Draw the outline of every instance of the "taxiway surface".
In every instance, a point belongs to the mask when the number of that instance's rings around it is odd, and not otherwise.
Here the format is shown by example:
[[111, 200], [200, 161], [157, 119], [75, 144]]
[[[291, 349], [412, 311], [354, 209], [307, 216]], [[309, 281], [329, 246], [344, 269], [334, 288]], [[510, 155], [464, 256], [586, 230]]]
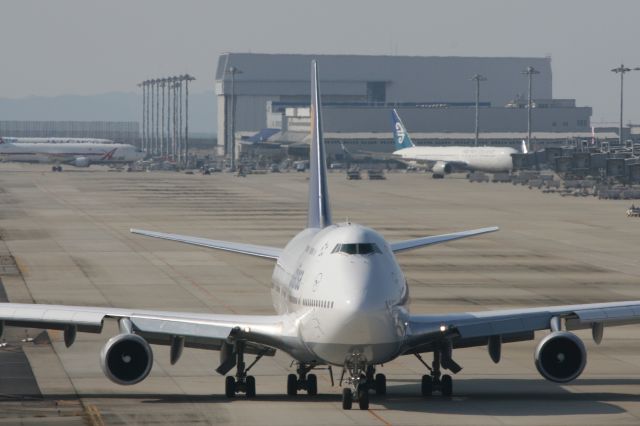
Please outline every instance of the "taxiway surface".
[[[187, 349], [177, 365], [170, 366], [168, 348], [154, 347], [155, 363], [149, 378], [137, 386], [123, 387], [113, 384], [100, 372], [98, 350], [117, 331], [111, 323], [101, 335], [81, 334], [72, 348], [66, 349], [58, 331], [42, 335], [36, 330], [14, 330], [6, 332], [7, 346], [0, 349], [0, 424], [88, 424], [392, 425], [539, 425], [640, 424], [640, 325], [606, 329], [602, 346], [591, 341], [589, 332], [579, 332], [588, 349], [588, 365], [581, 378], [564, 387], [541, 379], [532, 362], [536, 341], [504, 346], [502, 363], [495, 365], [484, 348], [459, 350], [453, 355], [464, 368], [454, 379], [454, 398], [420, 398], [419, 379], [425, 368], [413, 357], [403, 357], [379, 369], [388, 377], [388, 396], [371, 398], [370, 411], [342, 411], [339, 387], [332, 387], [327, 372], [318, 371], [319, 397], [286, 397], [286, 375], [293, 370], [285, 354], [261, 360], [254, 369], [258, 396], [254, 401], [239, 397], [229, 402], [223, 395], [224, 378], [213, 372], [218, 360], [217, 352]], [[305, 224], [307, 175], [301, 172], [237, 177], [226, 174], [207, 176], [172, 173], [111, 173], [105, 169], [73, 170], [52, 174], [46, 166], [0, 164], [0, 276], [8, 301], [96, 305], [226, 313], [272, 314], [269, 292], [272, 264], [268, 261], [129, 234], [131, 227], [282, 247]], [[640, 220], [624, 216], [627, 202], [579, 198], [568, 199], [509, 184], [477, 184], [454, 178], [435, 180], [424, 174], [389, 174], [386, 181], [347, 181], [340, 172], [328, 178], [334, 221], [349, 220], [371, 226], [393, 240], [494, 225], [502, 227], [497, 233], [397, 255], [410, 284], [413, 312], [428, 313], [640, 299]]]

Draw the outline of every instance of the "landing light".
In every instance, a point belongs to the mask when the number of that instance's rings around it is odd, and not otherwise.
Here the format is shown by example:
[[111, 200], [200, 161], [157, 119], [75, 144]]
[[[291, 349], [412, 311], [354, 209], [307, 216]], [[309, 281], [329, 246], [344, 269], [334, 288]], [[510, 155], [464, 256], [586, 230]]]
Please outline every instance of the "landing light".
[[444, 333], [447, 329], [447, 328], [444, 324], [440, 326], [440, 331]]

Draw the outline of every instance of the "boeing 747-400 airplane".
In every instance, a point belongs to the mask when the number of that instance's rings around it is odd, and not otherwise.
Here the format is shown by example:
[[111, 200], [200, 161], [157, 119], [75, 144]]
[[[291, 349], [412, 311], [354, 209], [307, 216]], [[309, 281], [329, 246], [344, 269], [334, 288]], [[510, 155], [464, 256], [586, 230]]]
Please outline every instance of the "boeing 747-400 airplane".
[[291, 356], [297, 364], [297, 374], [289, 374], [285, 391], [292, 396], [302, 389], [311, 395], [317, 394], [317, 380], [312, 371], [316, 366], [331, 365], [343, 368], [342, 407], [349, 410], [355, 400], [362, 410], [369, 407], [369, 391], [386, 394], [386, 377], [375, 368], [402, 356], [431, 353], [434, 359], [420, 380], [422, 394], [429, 398], [435, 390], [448, 397], [453, 392], [451, 375], [442, 372], [458, 373], [462, 368], [454, 359], [454, 351], [465, 347], [486, 346], [490, 357], [496, 363], [500, 361], [502, 344], [534, 339], [534, 330], [550, 330], [535, 349], [533, 361], [542, 376], [556, 382], [568, 382], [581, 375], [587, 360], [584, 343], [569, 330], [591, 328], [594, 341], [601, 342], [604, 327], [640, 322], [640, 301], [636, 301], [440, 314], [415, 314], [408, 311], [408, 286], [395, 255], [406, 251], [495, 231], [492, 227], [388, 243], [376, 230], [354, 223], [333, 223], [329, 202], [317, 64], [313, 61], [311, 77], [311, 124], [312, 133], [307, 226], [283, 248], [222, 241], [133, 229], [137, 234], [269, 259], [274, 262], [271, 293], [275, 310], [275, 315], [232, 315], [81, 306], [0, 303], [0, 326], [34, 327], [63, 330], [65, 345], [73, 345], [77, 332], [101, 333], [105, 319], [118, 321], [119, 333], [108, 340], [100, 354], [102, 370], [110, 380], [123, 385], [133, 385], [145, 379], [154, 365], [151, 345], [170, 345], [170, 362], [175, 365], [185, 347], [215, 350], [221, 355], [215, 371], [224, 375], [235, 369], [235, 374], [226, 377], [225, 393], [230, 399], [240, 391], [250, 397], [256, 396], [256, 378], [248, 374], [245, 356], [252, 353], [259, 359], [280, 350]]

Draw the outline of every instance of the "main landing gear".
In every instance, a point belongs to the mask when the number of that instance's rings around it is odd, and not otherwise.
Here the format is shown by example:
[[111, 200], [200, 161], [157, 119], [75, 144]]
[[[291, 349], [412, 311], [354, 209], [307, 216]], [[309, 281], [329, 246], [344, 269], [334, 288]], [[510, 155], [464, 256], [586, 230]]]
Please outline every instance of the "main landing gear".
[[367, 410], [369, 407], [369, 393], [372, 389], [378, 395], [386, 395], [386, 376], [383, 374], [375, 374], [375, 367], [371, 365], [367, 366], [363, 357], [359, 356], [355, 356], [345, 364], [341, 381], [343, 381], [345, 372], [349, 374], [345, 381], [349, 386], [343, 389], [342, 396], [342, 406], [346, 411], [351, 409], [354, 401], [357, 401], [358, 405], [361, 410]]
[[250, 369], [262, 358], [263, 354], [258, 354], [255, 360], [247, 367], [244, 361], [244, 341], [237, 341], [235, 344], [236, 368], [236, 376], [227, 376], [225, 382], [225, 395], [229, 398], [233, 398], [238, 393], [245, 393], [247, 397], [251, 398], [256, 396], [256, 384], [255, 377], [247, 374]]
[[53, 165], [55, 166], [52, 166], [52, 172], [61, 172], [63, 171], [62, 166], [57, 165]]
[[452, 378], [449, 374], [441, 375], [441, 366], [450, 370], [455, 374], [461, 370], [461, 367], [450, 358], [450, 349], [448, 352], [446, 347], [444, 350], [438, 349], [433, 352], [433, 361], [431, 367], [425, 362], [419, 354], [415, 354], [420, 361], [430, 372], [430, 374], [422, 376], [421, 387], [421, 392], [424, 397], [431, 397], [434, 391], [440, 392], [442, 396], [447, 397], [452, 396], [453, 387], [452, 386]]
[[308, 374], [315, 366], [315, 364], [302, 363], [298, 363], [297, 374], [289, 374], [287, 378], [287, 395], [292, 396], [297, 395], [297, 390], [302, 390], [306, 391], [308, 395], [312, 396], [317, 395], [317, 376], [314, 374]]

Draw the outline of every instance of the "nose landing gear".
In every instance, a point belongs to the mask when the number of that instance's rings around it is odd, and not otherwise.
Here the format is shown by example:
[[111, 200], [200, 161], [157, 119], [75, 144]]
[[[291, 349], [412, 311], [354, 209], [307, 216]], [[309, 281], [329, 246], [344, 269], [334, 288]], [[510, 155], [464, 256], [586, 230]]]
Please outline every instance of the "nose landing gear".
[[[369, 408], [369, 391], [371, 388], [376, 389], [374, 380], [367, 379], [374, 376], [375, 368], [366, 365], [366, 360], [360, 355], [354, 355], [345, 364], [340, 382], [345, 381], [350, 386], [343, 389], [342, 398], [342, 407], [346, 410], [351, 410], [354, 399], [358, 402], [360, 410], [366, 410]], [[386, 379], [382, 379], [383, 375], [379, 375], [381, 384], [384, 380], [384, 388], [386, 393]], [[348, 372], [348, 377], [344, 379], [345, 372]]]

